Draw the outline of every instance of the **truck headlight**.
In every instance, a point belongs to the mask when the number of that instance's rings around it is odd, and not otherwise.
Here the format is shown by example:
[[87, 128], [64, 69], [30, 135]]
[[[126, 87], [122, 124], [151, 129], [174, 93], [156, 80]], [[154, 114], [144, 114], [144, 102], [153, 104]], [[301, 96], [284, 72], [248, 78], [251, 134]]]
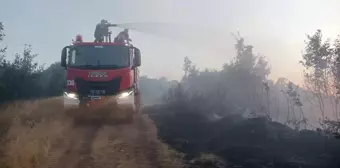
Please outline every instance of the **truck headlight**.
[[75, 93], [70, 93], [64, 92], [65, 95], [69, 98], [74, 99], [78, 99], [78, 95]]
[[126, 91], [119, 94], [118, 97], [120, 99], [126, 98], [127, 97], [131, 95], [132, 95], [133, 91], [131, 89], [130, 91]]

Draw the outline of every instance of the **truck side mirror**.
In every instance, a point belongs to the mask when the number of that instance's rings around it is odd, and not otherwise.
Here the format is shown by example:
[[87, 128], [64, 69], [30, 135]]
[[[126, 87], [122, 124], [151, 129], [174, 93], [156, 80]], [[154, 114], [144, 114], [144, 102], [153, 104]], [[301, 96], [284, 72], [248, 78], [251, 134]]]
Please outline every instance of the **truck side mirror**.
[[141, 66], [141, 54], [139, 49], [138, 48], [134, 48], [134, 67], [138, 67]]
[[67, 54], [67, 49], [69, 49], [69, 46], [67, 46], [62, 49], [61, 58], [61, 66], [66, 68], [66, 64]]

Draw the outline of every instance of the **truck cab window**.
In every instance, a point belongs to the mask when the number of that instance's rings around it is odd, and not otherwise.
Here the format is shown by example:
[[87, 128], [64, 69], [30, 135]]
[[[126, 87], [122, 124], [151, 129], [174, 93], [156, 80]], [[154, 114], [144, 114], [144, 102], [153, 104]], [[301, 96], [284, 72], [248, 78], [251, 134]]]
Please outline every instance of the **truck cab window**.
[[121, 46], [100, 46], [102, 47], [94, 46], [78, 46], [72, 50], [70, 52], [68, 61], [69, 61], [68, 65], [71, 67], [87, 67], [89, 66], [97, 68], [120, 68], [129, 67], [132, 62], [131, 57], [130, 51], [129, 47]]

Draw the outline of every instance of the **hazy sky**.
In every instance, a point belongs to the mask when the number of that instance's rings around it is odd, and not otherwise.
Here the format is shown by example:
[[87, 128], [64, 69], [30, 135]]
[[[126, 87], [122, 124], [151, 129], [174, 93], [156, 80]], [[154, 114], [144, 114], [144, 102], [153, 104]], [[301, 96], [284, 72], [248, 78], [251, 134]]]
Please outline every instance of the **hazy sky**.
[[[167, 33], [170, 38], [139, 32], [131, 31], [131, 36], [135, 45], [141, 49], [143, 55], [141, 73], [154, 77], [166, 76], [173, 79], [179, 78], [182, 74], [181, 69], [184, 57], [188, 56], [201, 68], [220, 68], [223, 63], [231, 59], [235, 54], [233, 46], [235, 41], [229, 33], [239, 31], [245, 38], [246, 42], [255, 46], [254, 51], [266, 56], [270, 62], [272, 69], [271, 77], [275, 79], [280, 76], [286, 77], [296, 82], [300, 82], [301, 72], [301, 66], [297, 63], [301, 58], [306, 33], [312, 34], [319, 28], [323, 30], [325, 37], [335, 38], [340, 31], [340, 0], [232, 0], [120, 0], [71, 0], [32, 0], [26, 1], [20, 0], [1, 0], [0, 21], [4, 21], [6, 37], [5, 42], [9, 45], [8, 55], [12, 56], [16, 52], [21, 52], [25, 44], [32, 44], [34, 52], [39, 53], [39, 62], [49, 64], [60, 60], [60, 52], [63, 47], [71, 43], [71, 39], [78, 33], [82, 34], [85, 39], [92, 41], [95, 25], [103, 18], [115, 23], [136, 22], [168, 23], [169, 28], [164, 30], [158, 26], [152, 29], [162, 29], [162, 34]], [[143, 29], [151, 30], [151, 25], [144, 24]], [[121, 29], [114, 29], [114, 34]], [[187, 38], [185, 34], [191, 34]]]

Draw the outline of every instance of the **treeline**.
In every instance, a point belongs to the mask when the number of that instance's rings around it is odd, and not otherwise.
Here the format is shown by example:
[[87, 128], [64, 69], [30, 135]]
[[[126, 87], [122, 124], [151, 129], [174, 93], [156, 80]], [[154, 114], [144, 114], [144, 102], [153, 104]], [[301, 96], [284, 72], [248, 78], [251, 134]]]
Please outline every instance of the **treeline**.
[[270, 69], [265, 57], [254, 54], [252, 45], [247, 44], [240, 35], [235, 36], [235, 47], [236, 53], [233, 60], [223, 65], [222, 70], [198, 69], [189, 58], [185, 58], [183, 67], [184, 75], [182, 80], [175, 86], [170, 89], [163, 105], [150, 107], [145, 110], [156, 123], [160, 138], [178, 151], [184, 153], [184, 158], [191, 167], [216, 167], [220, 168], [229, 167], [260, 168], [265, 167], [296, 168], [300, 167], [311, 168], [327, 167], [332, 168], [339, 167], [340, 146], [339, 135], [338, 105], [337, 86], [339, 79], [338, 70], [339, 54], [340, 48], [336, 39], [332, 45], [329, 41], [323, 41], [321, 31], [317, 30], [315, 34], [307, 37], [305, 50], [302, 56], [301, 62], [304, 66], [305, 87], [299, 87], [287, 79], [281, 77], [276, 81], [269, 80]]
[[189, 106], [200, 111], [209, 118], [218, 118], [234, 114], [241, 114], [245, 116], [265, 116], [271, 120], [278, 121], [296, 129], [301, 129], [322, 127], [324, 129], [335, 129], [330, 125], [330, 120], [339, 121], [339, 93], [340, 70], [339, 66], [340, 56], [340, 38], [335, 39], [332, 44], [329, 39], [325, 40], [323, 39], [321, 30], [317, 30], [313, 35], [308, 35], [306, 40], [305, 50], [302, 55], [300, 63], [304, 66], [304, 84], [302, 87], [295, 84], [285, 78], [280, 78], [275, 81], [267, 78], [270, 73], [269, 63], [264, 55], [257, 55], [253, 53], [254, 46], [245, 43], [245, 39], [238, 34], [234, 36], [236, 41], [235, 46], [236, 54], [233, 60], [222, 65], [222, 70], [212, 70], [206, 69], [202, 70], [196, 67], [189, 58], [185, 58], [183, 67], [184, 75], [177, 88], [173, 88], [172, 94], [168, 94], [168, 101], [174, 105]]
[[[31, 46], [26, 45], [22, 53], [20, 54], [16, 54], [14, 60], [10, 62], [6, 57], [6, 51], [7, 47], [0, 49], [0, 103], [16, 100], [27, 99], [36, 99], [36, 98], [60, 95], [62, 88], [62, 84], [64, 75], [62, 69], [56, 65], [52, 65], [48, 68], [44, 70], [43, 66], [39, 66], [35, 59], [38, 55], [33, 53]], [[5, 46], [3, 42], [5, 36], [3, 24], [0, 21], [0, 46]]]
[[[248, 116], [264, 116], [299, 129], [308, 127], [308, 123], [315, 126], [321, 125], [327, 128], [323, 121], [330, 119], [338, 120], [339, 116], [338, 107], [338, 96], [340, 85], [340, 65], [340, 45], [339, 38], [332, 43], [328, 40], [324, 41], [322, 35], [321, 30], [317, 30], [313, 35], [308, 35], [304, 52], [300, 61], [305, 68], [305, 84], [303, 88], [296, 85], [284, 78], [280, 78], [276, 81], [268, 79], [270, 68], [265, 56], [254, 54], [252, 45], [246, 44], [245, 39], [238, 34], [234, 36], [236, 41], [235, 46], [236, 54], [233, 60], [222, 65], [222, 70], [207, 69], [201, 70], [188, 58], [184, 58], [183, 77], [173, 88], [174, 81], [170, 82], [166, 78], [152, 79], [142, 75], [140, 79], [143, 103], [147, 105], [166, 103], [188, 105], [195, 104], [194, 108], [200, 111], [209, 118], [217, 118], [232, 114], [240, 114]], [[14, 60], [10, 61], [6, 58], [6, 48], [0, 48], [0, 103], [23, 99], [34, 99], [62, 95], [65, 79], [65, 71], [58, 62], [53, 64], [46, 68], [37, 64], [35, 60], [37, 56], [32, 50], [31, 46], [26, 45], [21, 54], [16, 54]], [[0, 22], [0, 46], [4, 46], [4, 26]], [[320, 117], [323, 122], [318, 122]]]

